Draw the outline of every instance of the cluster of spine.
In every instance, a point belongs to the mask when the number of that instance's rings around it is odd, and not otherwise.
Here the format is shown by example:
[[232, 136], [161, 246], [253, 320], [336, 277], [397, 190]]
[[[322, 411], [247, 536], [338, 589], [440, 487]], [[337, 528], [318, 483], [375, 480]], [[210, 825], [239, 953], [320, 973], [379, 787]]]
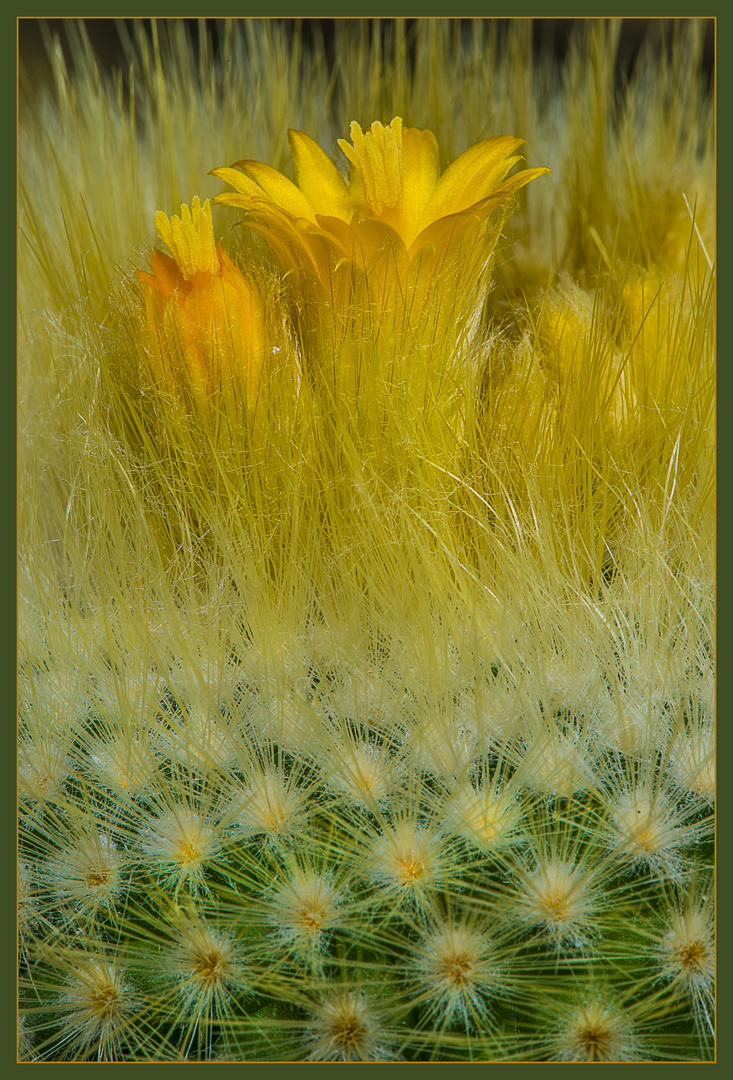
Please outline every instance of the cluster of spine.
[[703, 654], [676, 699], [652, 687], [623, 746], [604, 712], [621, 674], [611, 666], [596, 687], [558, 658], [541, 684], [527, 685], [527, 672], [497, 662], [490, 649], [449, 648], [442, 673], [423, 686], [385, 642], [348, 662], [313, 638], [275, 653], [240, 635], [212, 656], [91, 659], [95, 675], [53, 662], [41, 627], [22, 667], [21, 774], [21, 1048], [25, 1060], [691, 1060], [707, 1056], [712, 1042], [713, 945], [712, 890], [713, 730], [708, 720], [712, 679]]

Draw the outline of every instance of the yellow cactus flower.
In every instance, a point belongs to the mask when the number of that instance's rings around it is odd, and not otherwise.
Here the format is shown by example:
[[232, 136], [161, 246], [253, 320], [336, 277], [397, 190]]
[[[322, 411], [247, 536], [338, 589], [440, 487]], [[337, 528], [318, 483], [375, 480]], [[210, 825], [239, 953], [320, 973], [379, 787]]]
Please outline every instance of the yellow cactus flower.
[[440, 175], [438, 145], [433, 131], [404, 127], [399, 116], [386, 126], [376, 120], [365, 134], [357, 122], [350, 124], [351, 144], [342, 139], [338, 143], [351, 165], [350, 182], [346, 182], [334, 163], [310, 136], [294, 129], [287, 132], [296, 176], [295, 184], [267, 164], [244, 159], [232, 167], [214, 169], [211, 173], [230, 184], [236, 191], [219, 194], [213, 202], [239, 207], [247, 211], [250, 227], [267, 241], [285, 270], [298, 269], [314, 274], [331, 295], [338, 269], [347, 278], [352, 267], [367, 268], [386, 247], [402, 276], [420, 253], [431, 252], [440, 260], [446, 255], [458, 236], [471, 225], [476, 233], [495, 209], [509, 207], [513, 194], [548, 168], [525, 169], [506, 180], [507, 173], [520, 158], [514, 153], [524, 140], [507, 136], [484, 140], [467, 149]]
[[159, 377], [178, 398], [189, 388], [200, 405], [208, 406], [221, 387], [226, 386], [229, 392], [220, 398], [227, 405], [235, 403], [241, 394], [249, 406], [256, 400], [264, 355], [263, 303], [214, 236], [210, 204], [195, 197], [190, 207], [182, 205], [181, 216], [170, 219], [160, 210], [155, 216], [156, 229], [172, 256], [155, 249], [151, 254], [152, 273], [137, 271], [145, 286], [148, 328]]

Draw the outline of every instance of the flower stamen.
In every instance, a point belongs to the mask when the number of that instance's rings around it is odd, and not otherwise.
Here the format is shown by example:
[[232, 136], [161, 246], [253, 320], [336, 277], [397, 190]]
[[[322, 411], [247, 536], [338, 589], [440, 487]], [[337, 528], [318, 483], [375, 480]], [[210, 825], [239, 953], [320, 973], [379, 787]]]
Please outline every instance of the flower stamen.
[[388, 127], [375, 120], [365, 135], [356, 120], [350, 124], [350, 134], [353, 146], [343, 139], [338, 140], [339, 145], [357, 173], [362, 183], [366, 201], [373, 214], [380, 216], [385, 209], [402, 209], [403, 183], [402, 152], [402, 119], [396, 116]]
[[214, 235], [210, 203], [207, 198], [202, 207], [199, 196], [192, 198], [191, 208], [184, 204], [181, 208], [181, 217], [174, 215], [170, 220], [162, 210], [156, 213], [154, 219], [155, 225], [161, 238], [175, 260], [183, 277], [189, 281], [198, 273], [219, 274], [220, 267]]

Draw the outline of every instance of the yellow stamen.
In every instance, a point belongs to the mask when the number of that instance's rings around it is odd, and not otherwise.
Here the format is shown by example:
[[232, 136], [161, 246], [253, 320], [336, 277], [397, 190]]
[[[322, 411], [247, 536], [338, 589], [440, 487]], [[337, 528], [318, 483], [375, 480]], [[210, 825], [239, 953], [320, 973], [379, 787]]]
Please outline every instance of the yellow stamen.
[[350, 131], [353, 146], [344, 140], [339, 140], [339, 145], [361, 178], [367, 203], [372, 212], [379, 217], [385, 209], [397, 208], [401, 210], [403, 189], [402, 146], [402, 119], [396, 116], [388, 127], [377, 121], [373, 122], [366, 136], [357, 121], [351, 122]]
[[197, 272], [219, 273], [219, 264], [216, 249], [210, 203], [207, 198], [202, 208], [200, 198], [197, 196], [192, 199], [191, 209], [185, 204], [181, 206], [181, 217], [175, 216], [170, 220], [163, 211], [156, 212], [154, 220], [158, 233], [178, 265], [184, 278], [190, 280]]

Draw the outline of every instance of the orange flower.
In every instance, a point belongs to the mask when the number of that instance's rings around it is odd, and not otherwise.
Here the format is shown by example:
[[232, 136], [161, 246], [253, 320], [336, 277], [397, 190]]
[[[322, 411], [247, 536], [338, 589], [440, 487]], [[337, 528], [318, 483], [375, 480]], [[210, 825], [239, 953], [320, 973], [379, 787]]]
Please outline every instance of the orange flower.
[[[352, 166], [349, 184], [323, 150], [304, 132], [289, 130], [288, 135], [297, 184], [266, 164], [249, 160], [237, 162], [237, 168], [214, 168], [212, 174], [228, 182], [236, 191], [219, 194], [213, 202], [240, 207], [248, 213], [251, 228], [268, 242], [285, 270], [300, 269], [315, 277], [331, 293], [336, 273], [354, 266], [365, 269], [387, 248], [401, 278], [419, 254], [428, 252], [440, 261], [448, 255], [457, 237], [471, 224], [475, 235], [495, 210], [509, 211], [513, 195], [531, 180], [549, 170], [543, 167], [521, 171], [507, 180], [507, 172], [520, 158], [514, 153], [524, 140], [506, 136], [484, 140], [467, 149], [440, 175], [438, 143], [432, 131], [402, 127], [402, 120], [396, 116], [388, 127], [376, 121], [365, 134], [355, 121], [350, 126], [352, 145], [341, 139], [338, 143]], [[499, 231], [493, 229], [487, 255], [491, 253]]]
[[228, 405], [243, 395], [250, 406], [256, 399], [264, 356], [263, 314], [261, 300], [214, 237], [210, 204], [194, 197], [191, 208], [182, 204], [181, 216], [170, 219], [160, 210], [155, 216], [155, 224], [172, 257], [158, 250], [151, 252], [152, 273], [137, 271], [145, 286], [148, 328], [159, 373], [178, 396], [188, 386], [199, 404], [209, 404], [223, 387], [228, 391], [220, 398]]

